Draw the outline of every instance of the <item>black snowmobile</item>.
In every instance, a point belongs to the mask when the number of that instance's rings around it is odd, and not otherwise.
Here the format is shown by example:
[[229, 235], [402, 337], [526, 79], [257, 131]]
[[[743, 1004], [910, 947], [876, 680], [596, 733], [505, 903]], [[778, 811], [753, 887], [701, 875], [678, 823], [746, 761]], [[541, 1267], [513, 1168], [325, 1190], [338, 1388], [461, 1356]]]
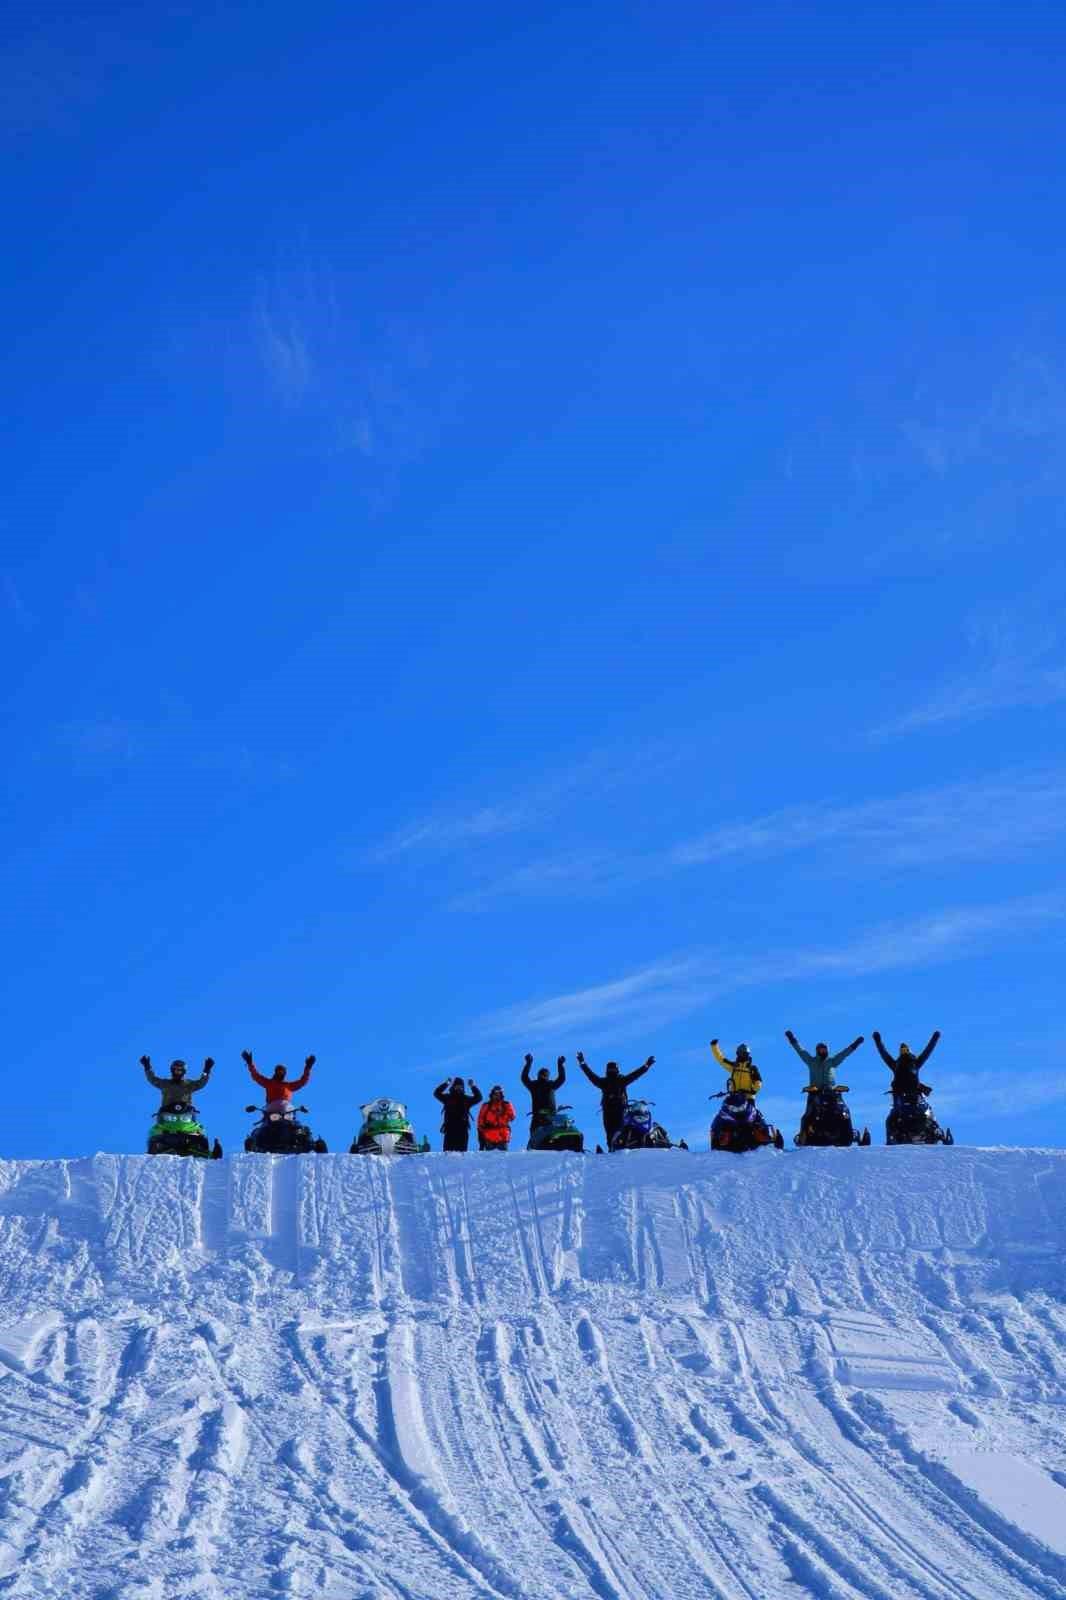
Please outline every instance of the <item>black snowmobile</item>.
[[642, 1099], [635, 1099], [627, 1103], [621, 1125], [610, 1141], [609, 1150], [613, 1152], [628, 1150], [678, 1148], [688, 1150], [687, 1144], [683, 1141], [675, 1145], [662, 1125], [653, 1119], [651, 1111], [654, 1102]]
[[307, 1113], [307, 1106], [264, 1106], [249, 1105], [245, 1111], [259, 1114], [260, 1119], [244, 1141], [245, 1152], [252, 1153], [287, 1154], [327, 1153], [327, 1146], [324, 1140], [316, 1139], [307, 1125], [297, 1120], [296, 1112]]
[[172, 1155], [210, 1159], [221, 1159], [223, 1152], [218, 1138], [210, 1144], [200, 1121], [197, 1109], [190, 1102], [158, 1110], [148, 1135], [147, 1153], [151, 1155]]
[[843, 1087], [809, 1088], [805, 1092], [808, 1097], [808, 1104], [801, 1121], [799, 1132], [794, 1137], [794, 1145], [821, 1147], [835, 1146], [846, 1147], [855, 1144], [865, 1147], [871, 1144], [870, 1130], [864, 1127], [861, 1133], [854, 1128]]
[[722, 1100], [722, 1105], [713, 1120], [710, 1131], [710, 1150], [744, 1153], [767, 1146], [783, 1149], [785, 1140], [779, 1129], [768, 1123], [749, 1095], [738, 1091], [730, 1091], [711, 1096], [711, 1100]]
[[893, 1106], [886, 1119], [886, 1144], [891, 1145], [907, 1144], [912, 1145], [955, 1144], [950, 1128], [944, 1129], [938, 1124], [925, 1094], [919, 1093], [915, 1095], [896, 1095]]

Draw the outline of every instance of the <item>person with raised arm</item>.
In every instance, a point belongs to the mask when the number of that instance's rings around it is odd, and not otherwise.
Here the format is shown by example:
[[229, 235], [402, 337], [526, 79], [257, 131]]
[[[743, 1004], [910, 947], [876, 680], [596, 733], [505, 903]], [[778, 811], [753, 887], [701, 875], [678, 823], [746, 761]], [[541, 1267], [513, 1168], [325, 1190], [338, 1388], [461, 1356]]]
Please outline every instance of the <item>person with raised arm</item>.
[[557, 1058], [557, 1075], [552, 1079], [548, 1068], [543, 1067], [538, 1070], [536, 1077], [532, 1078], [533, 1056], [527, 1052], [520, 1076], [523, 1084], [531, 1096], [530, 1141], [536, 1130], [550, 1123], [557, 1110], [556, 1094], [566, 1081], [565, 1056], [561, 1055]]
[[258, 1071], [250, 1050], [244, 1050], [242, 1057], [254, 1082], [264, 1090], [268, 1107], [287, 1108], [290, 1104], [294, 1094], [307, 1086], [316, 1058], [313, 1054], [306, 1057], [302, 1074], [295, 1080], [288, 1080], [286, 1067], [283, 1063], [275, 1066], [272, 1076], [268, 1078]]
[[726, 1089], [726, 1093], [744, 1093], [753, 1101], [763, 1084], [761, 1072], [752, 1060], [749, 1048], [745, 1042], [737, 1045], [735, 1059], [731, 1060], [723, 1054], [717, 1039], [712, 1039], [710, 1047], [715, 1058], [730, 1074]]
[[900, 1044], [898, 1057], [893, 1057], [885, 1048], [880, 1033], [874, 1029], [872, 1037], [881, 1058], [892, 1073], [891, 1089], [895, 1100], [916, 1098], [920, 1094], [931, 1093], [931, 1087], [920, 1080], [921, 1070], [933, 1052], [941, 1036], [939, 1030], [934, 1031], [925, 1048], [916, 1057], [906, 1042]]
[[443, 1141], [442, 1147], [445, 1152], [464, 1153], [469, 1149], [470, 1124], [472, 1108], [483, 1100], [481, 1091], [472, 1079], [466, 1080], [470, 1093], [466, 1092], [463, 1078], [457, 1077], [452, 1080], [443, 1080], [433, 1092], [435, 1098], [443, 1105], [442, 1127]]
[[[836, 1068], [864, 1043], [864, 1036], [859, 1036], [840, 1052], [830, 1055], [828, 1045], [823, 1042], [817, 1043], [814, 1056], [804, 1050], [791, 1030], [785, 1030], [785, 1037], [808, 1069], [809, 1077], [808, 1087], [814, 1090], [830, 1090], [838, 1088], [835, 1077]], [[846, 1087], [841, 1086], [841, 1092], [847, 1092]]]
[[601, 1093], [601, 1113], [607, 1150], [611, 1148], [612, 1141], [621, 1127], [628, 1102], [628, 1087], [649, 1071], [655, 1062], [655, 1056], [649, 1056], [643, 1064], [629, 1073], [623, 1074], [615, 1061], [609, 1061], [602, 1076], [592, 1071], [580, 1050], [576, 1055], [579, 1067], [585, 1076]]
[[157, 1077], [152, 1070], [150, 1056], [144, 1055], [140, 1059], [147, 1081], [161, 1093], [160, 1112], [170, 1112], [175, 1108], [189, 1105], [193, 1095], [207, 1086], [215, 1062], [209, 1057], [205, 1059], [201, 1077], [190, 1080], [186, 1077], [186, 1063], [181, 1059], [171, 1062], [169, 1079]]

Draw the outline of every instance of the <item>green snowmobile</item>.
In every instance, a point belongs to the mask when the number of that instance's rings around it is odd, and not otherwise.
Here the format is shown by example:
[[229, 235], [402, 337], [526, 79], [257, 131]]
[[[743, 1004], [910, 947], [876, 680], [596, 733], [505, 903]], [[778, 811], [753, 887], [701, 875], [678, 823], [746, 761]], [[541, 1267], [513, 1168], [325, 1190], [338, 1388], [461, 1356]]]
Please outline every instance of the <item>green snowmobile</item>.
[[361, 1107], [363, 1123], [350, 1148], [350, 1154], [407, 1154], [424, 1153], [429, 1150], [429, 1142], [425, 1138], [418, 1144], [405, 1104], [387, 1097], [381, 1097]]
[[221, 1144], [217, 1139], [210, 1144], [200, 1121], [196, 1108], [190, 1104], [158, 1111], [148, 1134], [147, 1151], [151, 1156], [165, 1154], [213, 1159], [220, 1159], [223, 1155]]

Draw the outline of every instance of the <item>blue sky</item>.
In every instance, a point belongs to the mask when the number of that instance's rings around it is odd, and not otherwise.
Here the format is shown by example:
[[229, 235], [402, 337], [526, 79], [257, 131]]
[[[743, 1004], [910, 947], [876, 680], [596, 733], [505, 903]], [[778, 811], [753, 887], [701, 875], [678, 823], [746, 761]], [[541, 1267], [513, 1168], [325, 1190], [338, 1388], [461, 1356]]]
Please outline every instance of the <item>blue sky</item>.
[[[794, 1131], [802, 1075], [781, 1030], [840, 1046], [860, 1031], [920, 1043], [939, 1025], [935, 1104], [966, 1142], [1062, 1143], [1066, 1079], [1059, 1066], [1066, 917], [1066, 638], [1063, 633], [1066, 405], [1061, 65], [1066, 26], [1060, 6], [593, 5], [85, 8], [62, 22], [25, 11], [8, 20], [0, 61], [6, 234], [1, 600], [6, 671], [3, 926], [8, 1093], [2, 1153], [28, 1157], [141, 1148], [150, 1108], [136, 1059], [218, 1058], [205, 1116], [231, 1147], [244, 1131], [242, 1047], [268, 1064], [318, 1053], [312, 1119], [334, 1146], [350, 1139], [360, 1100], [392, 1092], [435, 1134], [431, 1087], [451, 1070], [518, 1089], [522, 1053], [660, 1061], [649, 1086], [670, 1129], [699, 1137], [721, 1078], [706, 1042], [748, 1040], [765, 1073], [767, 1105]], [[882, 1119], [884, 1071], [869, 1046], [848, 1064], [856, 1116]], [[596, 1100], [583, 1083], [573, 1097], [590, 1129]]]

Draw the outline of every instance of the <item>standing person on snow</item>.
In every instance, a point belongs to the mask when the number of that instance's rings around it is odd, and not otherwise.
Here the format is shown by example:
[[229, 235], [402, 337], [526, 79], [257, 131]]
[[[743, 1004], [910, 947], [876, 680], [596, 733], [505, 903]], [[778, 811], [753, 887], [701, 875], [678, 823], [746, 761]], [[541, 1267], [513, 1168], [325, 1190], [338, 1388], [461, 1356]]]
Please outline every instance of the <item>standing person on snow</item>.
[[469, 1146], [470, 1114], [473, 1107], [481, 1102], [483, 1097], [480, 1090], [471, 1078], [467, 1082], [471, 1093], [465, 1093], [463, 1079], [457, 1077], [450, 1082], [445, 1080], [432, 1092], [444, 1108], [442, 1123], [443, 1143], [442, 1147], [445, 1152], [466, 1152]]
[[140, 1059], [146, 1078], [151, 1085], [161, 1092], [160, 1112], [170, 1112], [177, 1108], [189, 1105], [193, 1096], [207, 1085], [214, 1065], [213, 1058], [205, 1058], [202, 1077], [192, 1080], [186, 1080], [186, 1063], [180, 1059], [171, 1062], [169, 1078], [159, 1078], [152, 1072], [150, 1056], [144, 1055]]
[[817, 1090], [831, 1090], [836, 1088], [835, 1070], [841, 1063], [864, 1043], [864, 1036], [860, 1036], [840, 1052], [830, 1056], [827, 1043], [817, 1043], [814, 1056], [804, 1050], [791, 1030], [785, 1030], [785, 1037], [809, 1070], [809, 1088]]
[[628, 1087], [647, 1072], [655, 1062], [655, 1057], [651, 1056], [638, 1068], [627, 1074], [622, 1074], [617, 1063], [612, 1061], [607, 1062], [603, 1076], [596, 1075], [589, 1067], [583, 1053], [579, 1051], [577, 1055], [578, 1065], [586, 1077], [601, 1093], [601, 1112], [606, 1143], [609, 1150], [613, 1139], [622, 1125], [628, 1100]]
[[511, 1136], [511, 1127], [516, 1115], [514, 1107], [505, 1097], [501, 1086], [497, 1085], [491, 1088], [488, 1100], [483, 1103], [477, 1117], [477, 1130], [480, 1150], [500, 1151], [507, 1152]]
[[551, 1079], [547, 1068], [539, 1069], [535, 1080], [531, 1076], [533, 1056], [527, 1053], [521, 1075], [521, 1081], [531, 1095], [532, 1112], [530, 1128], [530, 1141], [536, 1130], [550, 1122], [557, 1110], [556, 1092], [565, 1082], [565, 1055], [557, 1057], [557, 1077]]
[[251, 1051], [245, 1050], [241, 1054], [255, 1083], [264, 1090], [268, 1107], [284, 1110], [290, 1106], [294, 1093], [302, 1089], [308, 1083], [316, 1058], [313, 1054], [305, 1058], [304, 1071], [297, 1080], [287, 1080], [287, 1068], [282, 1064], [277, 1064], [270, 1079], [261, 1074], [256, 1067]]
[[746, 1094], [753, 1101], [762, 1086], [763, 1081], [760, 1071], [752, 1060], [748, 1046], [743, 1042], [736, 1047], [736, 1060], [729, 1060], [721, 1050], [717, 1039], [712, 1039], [710, 1047], [716, 1060], [731, 1073], [727, 1083], [726, 1093], [738, 1092]]
[[941, 1036], [939, 1030], [934, 1031], [923, 1051], [917, 1057], [912, 1053], [907, 1042], [900, 1043], [898, 1058], [894, 1058], [886, 1051], [880, 1033], [874, 1030], [871, 1036], [883, 1061], [893, 1073], [891, 1086], [895, 1103], [902, 1099], [912, 1100], [922, 1093], [931, 1093], [930, 1086], [920, 1081], [920, 1071], [933, 1052]]

